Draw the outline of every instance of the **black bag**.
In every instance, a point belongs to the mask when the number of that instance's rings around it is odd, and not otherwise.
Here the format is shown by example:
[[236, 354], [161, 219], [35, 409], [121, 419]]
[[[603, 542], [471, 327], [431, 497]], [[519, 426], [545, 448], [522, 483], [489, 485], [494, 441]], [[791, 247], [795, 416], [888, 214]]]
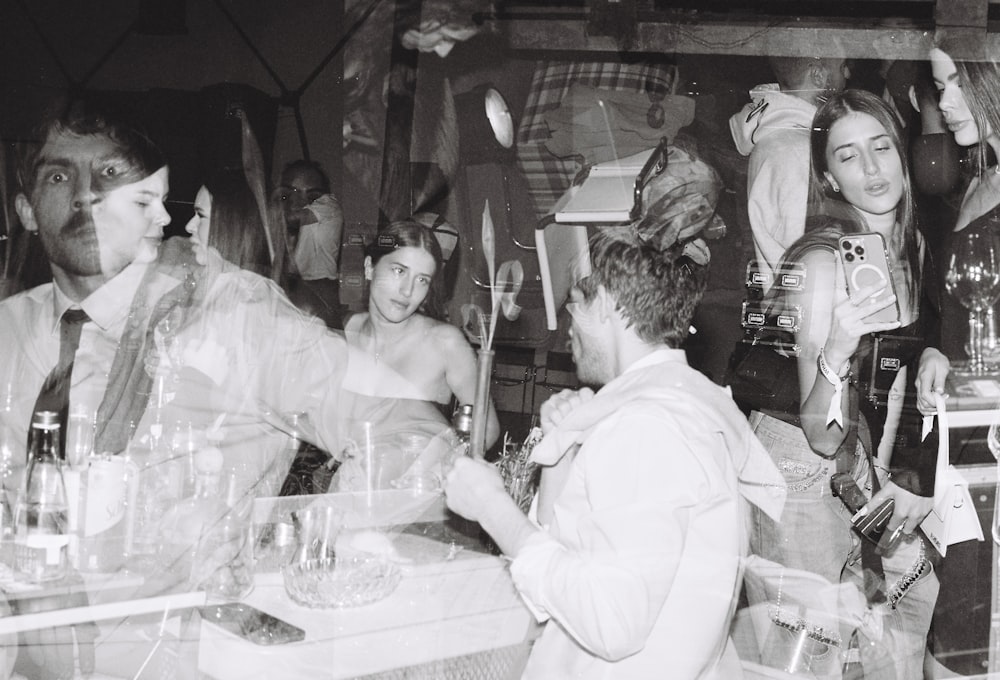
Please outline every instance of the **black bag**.
[[771, 344], [760, 342], [756, 338], [739, 342], [731, 358], [728, 382], [734, 400], [745, 413], [755, 410], [787, 415], [798, 418], [800, 397], [797, 368], [797, 357], [778, 353]]

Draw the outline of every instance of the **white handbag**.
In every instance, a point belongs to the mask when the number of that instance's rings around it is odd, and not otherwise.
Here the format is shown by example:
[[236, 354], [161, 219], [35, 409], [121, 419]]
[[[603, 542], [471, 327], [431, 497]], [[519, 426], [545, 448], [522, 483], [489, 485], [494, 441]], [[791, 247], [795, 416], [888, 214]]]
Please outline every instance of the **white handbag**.
[[948, 418], [943, 396], [938, 394], [936, 398], [937, 413], [933, 416], [925, 416], [924, 437], [929, 433], [932, 420], [936, 417], [939, 438], [935, 484], [934, 507], [919, 527], [942, 556], [946, 555], [948, 545], [973, 539], [984, 540], [983, 531], [969, 492], [967, 481], [949, 460], [949, 441]]

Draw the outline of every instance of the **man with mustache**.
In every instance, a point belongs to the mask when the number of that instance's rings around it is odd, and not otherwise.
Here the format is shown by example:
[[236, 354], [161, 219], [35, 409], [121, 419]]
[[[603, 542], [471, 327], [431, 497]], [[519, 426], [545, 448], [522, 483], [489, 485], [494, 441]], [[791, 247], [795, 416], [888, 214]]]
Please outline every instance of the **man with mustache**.
[[[163, 229], [171, 219], [164, 206], [170, 188], [165, 156], [139, 128], [90, 99], [72, 102], [39, 129], [40, 147], [21, 160], [15, 208], [26, 229], [37, 234], [51, 267], [53, 281], [0, 302], [0, 385], [5, 391], [0, 423], [15, 445], [23, 445], [44, 382], [61, 356], [61, 318], [68, 309], [86, 313], [72, 360], [64, 425], [68, 452], [88, 446], [75, 431], [66, 433], [65, 418], [82, 414], [94, 424], [93, 451], [118, 456], [127, 450], [141, 464], [143, 455], [185, 429], [211, 436], [233, 481], [227, 492], [235, 498], [275, 495], [292, 459], [288, 451], [291, 415], [296, 415], [296, 431], [328, 451], [339, 451], [338, 433], [345, 399], [341, 388], [347, 365], [347, 344], [316, 319], [301, 314], [270, 281], [227, 264], [212, 251], [206, 264], [199, 264], [186, 238], [163, 239]], [[74, 669], [74, 645], [68, 628], [27, 637], [19, 663], [27, 677], [70, 677]], [[93, 671], [93, 627], [76, 627], [80, 667], [84, 673]], [[184, 580], [153, 553], [146, 582]], [[23, 448], [11, 462], [16, 477], [25, 462]], [[151, 525], [135, 531], [156, 531]]]

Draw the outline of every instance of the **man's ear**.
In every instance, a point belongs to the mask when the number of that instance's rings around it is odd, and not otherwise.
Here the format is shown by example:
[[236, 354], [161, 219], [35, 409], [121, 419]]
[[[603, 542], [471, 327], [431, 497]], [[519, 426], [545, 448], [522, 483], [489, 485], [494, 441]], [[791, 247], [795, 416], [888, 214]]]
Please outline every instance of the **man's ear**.
[[365, 256], [363, 264], [364, 270], [364, 276], [366, 281], [371, 281], [373, 276], [373, 265], [371, 256]]
[[617, 311], [617, 302], [602, 283], [596, 291], [595, 300], [597, 306], [596, 310], [599, 314], [599, 319], [603, 322], [609, 321], [613, 318]]
[[38, 232], [38, 226], [34, 216], [33, 207], [24, 193], [18, 193], [15, 198], [15, 205], [16, 211], [23, 225], [27, 231]]

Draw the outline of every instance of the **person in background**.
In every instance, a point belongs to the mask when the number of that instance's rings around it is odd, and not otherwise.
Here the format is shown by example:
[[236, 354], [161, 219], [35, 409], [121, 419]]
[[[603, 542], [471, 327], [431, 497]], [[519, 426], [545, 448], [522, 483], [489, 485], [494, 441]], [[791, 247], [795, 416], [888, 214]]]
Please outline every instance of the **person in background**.
[[943, 245], [956, 217], [961, 198], [960, 192], [959, 147], [945, 125], [944, 119], [938, 106], [939, 96], [934, 84], [930, 61], [896, 61], [887, 69], [887, 88], [904, 123], [909, 141], [909, 153], [919, 228], [923, 235], [938, 276], [943, 276]]
[[338, 259], [343, 228], [343, 214], [338, 200], [330, 191], [329, 179], [318, 163], [298, 159], [286, 165], [282, 172], [277, 192], [291, 240], [296, 275], [307, 281], [321, 279], [337, 280], [338, 276]]
[[[933, 314], [921, 309], [922, 242], [915, 225], [913, 200], [899, 120], [883, 99], [865, 90], [848, 90], [832, 95], [818, 110], [812, 122], [812, 182], [826, 197], [825, 212], [809, 218], [804, 235], [789, 248], [782, 261], [805, 267], [804, 284], [798, 289], [772, 290], [777, 310], [801, 308], [801, 321], [795, 335], [800, 402], [797, 413], [753, 412], [749, 421], [784, 476], [790, 499], [780, 523], [756, 513], [751, 551], [771, 565], [772, 571], [748, 569], [747, 595], [760, 620], [756, 623], [763, 663], [783, 669], [804, 663], [800, 657], [790, 660], [788, 647], [767, 642], [781, 637], [790, 611], [815, 633], [819, 657], [809, 669], [817, 677], [839, 678], [842, 665], [860, 664], [865, 678], [920, 678], [928, 628], [939, 585], [928, 561], [930, 549], [915, 532], [933, 505], [935, 455], [920, 451], [920, 413], [934, 412], [934, 392], [943, 393], [949, 362], [938, 350], [926, 346]], [[873, 284], [857, 292], [858, 303], [848, 297], [838, 237], [874, 230], [883, 236], [889, 256], [894, 294], [875, 300], [886, 282]], [[831, 474], [846, 471], [870, 499], [858, 515], [872, 512], [890, 498], [896, 505], [885, 531], [891, 542], [881, 556], [851, 530], [852, 513], [831, 491]], [[892, 305], [898, 307], [898, 321], [878, 321], [870, 315]]]
[[223, 259], [241, 268], [271, 279], [281, 285], [286, 275], [284, 238], [269, 238], [266, 225], [241, 168], [224, 168], [215, 172], [198, 190], [194, 204], [194, 214], [185, 227], [197, 252], [204, 257], [204, 251], [210, 247], [215, 249]]
[[530, 459], [544, 466], [533, 517], [524, 516], [505, 490], [497, 469], [483, 462], [460, 457], [446, 478], [447, 506], [465, 518], [479, 522], [511, 561], [510, 569], [515, 585], [538, 620], [547, 624], [533, 647], [523, 678], [628, 679], [731, 679], [743, 677], [740, 663], [728, 642], [730, 621], [738, 599], [746, 538], [741, 493], [777, 519], [784, 499], [779, 476], [726, 391], [688, 366], [681, 346], [706, 283], [706, 271], [671, 248], [661, 253], [642, 242], [630, 229], [619, 235], [607, 231], [591, 241], [592, 273], [573, 288], [570, 301], [572, 351], [578, 377], [584, 384], [601, 385], [596, 395], [588, 388], [564, 391], [548, 400], [540, 410], [544, 438], [535, 446]]
[[[951, 44], [943, 43], [928, 53], [938, 98], [938, 112], [943, 118], [947, 132], [966, 153], [965, 177], [956, 186], [958, 205], [950, 221], [942, 223], [941, 269], [943, 275], [959, 238], [966, 235], [997, 230], [996, 221], [1000, 216], [1000, 169], [996, 162], [1000, 148], [1000, 100], [996, 97], [1000, 84], [1000, 67], [994, 60], [966, 61], [953, 58]], [[992, 561], [990, 544], [967, 540], [950, 547], [940, 569], [941, 592], [932, 627], [931, 644], [932, 655], [928, 655], [926, 678], [935, 678], [975, 674], [980, 666], [980, 655], [948, 654], [956, 649], [989, 649], [989, 611], [983, 604], [990, 596], [989, 586], [972, 584], [989, 584], [989, 577], [976, 577], [977, 566]], [[968, 312], [951, 294], [944, 293], [946, 304], [942, 305], [942, 348], [949, 357], [958, 360], [967, 358], [969, 337]], [[982, 441], [987, 431], [984, 427], [978, 432], [970, 432], [962, 438], [960, 448], [952, 444], [952, 463], [964, 466], [994, 463], [994, 457]], [[995, 346], [986, 358], [996, 361], [999, 357]], [[995, 320], [999, 308], [995, 304], [991, 310]]]
[[[968, 150], [972, 168], [971, 177], [964, 189], [956, 220], [945, 236], [943, 266], [947, 263], [959, 236], [976, 231], [997, 230], [997, 221], [1000, 217], [1000, 167], [996, 160], [1000, 155], [1000, 98], [996, 95], [1000, 84], [1000, 65], [993, 61], [954, 61], [944, 47], [935, 47], [929, 52], [934, 82], [940, 94], [939, 107], [945, 123], [958, 145]], [[950, 297], [952, 303], [942, 308], [943, 348], [946, 354], [953, 359], [965, 358], [968, 338], [967, 310]], [[987, 349], [995, 362], [998, 349]], [[993, 305], [992, 315], [996, 316], [998, 305]]]
[[280, 182], [273, 195], [286, 224], [291, 264], [291, 275], [287, 288], [293, 302], [323, 318], [331, 327], [342, 328], [339, 297], [339, 256], [344, 223], [344, 218], [340, 203], [331, 192], [328, 178], [318, 163], [306, 160], [296, 160], [286, 165], [281, 173]]
[[[352, 315], [345, 324], [345, 333], [349, 345], [360, 350], [367, 364], [361, 358], [351, 367], [363, 373], [368, 394], [377, 400], [389, 396], [411, 404], [423, 414], [429, 404], [441, 414], [442, 422], [448, 422], [456, 404], [474, 403], [477, 370], [475, 353], [460, 329], [444, 320], [441, 298], [442, 255], [438, 241], [431, 229], [416, 221], [403, 221], [390, 224], [368, 249], [364, 262], [365, 277], [369, 284], [367, 311]], [[357, 482], [348, 481], [358, 474], [355, 462], [341, 466], [336, 481], [339, 489], [354, 488]], [[499, 437], [499, 423], [492, 401], [487, 416], [486, 447], [493, 445]], [[399, 474], [389, 474], [390, 479], [400, 477], [412, 461], [401, 458], [393, 463]], [[403, 427], [406, 415], [392, 418]], [[391, 435], [382, 432], [383, 441]]]
[[747, 181], [747, 201], [755, 254], [759, 270], [769, 276], [785, 251], [803, 232], [809, 204], [808, 176], [810, 125], [818, 104], [832, 93], [842, 90], [850, 74], [844, 58], [796, 57], [772, 57], [769, 62], [778, 82], [756, 86], [750, 93], [751, 101], [730, 118], [730, 130], [738, 151], [749, 158]]

